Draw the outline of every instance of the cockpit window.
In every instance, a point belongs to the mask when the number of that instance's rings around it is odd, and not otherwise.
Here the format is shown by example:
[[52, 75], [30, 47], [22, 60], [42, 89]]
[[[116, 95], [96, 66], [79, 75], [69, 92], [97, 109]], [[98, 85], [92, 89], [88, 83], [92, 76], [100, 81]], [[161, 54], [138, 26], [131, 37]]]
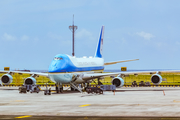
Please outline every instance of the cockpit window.
[[59, 57], [55, 57], [54, 60], [63, 60], [63, 58]]

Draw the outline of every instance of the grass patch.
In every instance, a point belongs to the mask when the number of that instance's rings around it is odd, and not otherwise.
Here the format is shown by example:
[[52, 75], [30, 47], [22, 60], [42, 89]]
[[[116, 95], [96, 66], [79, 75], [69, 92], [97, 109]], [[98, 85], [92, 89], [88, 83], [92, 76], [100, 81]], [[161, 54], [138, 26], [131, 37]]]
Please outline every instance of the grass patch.
[[[161, 81], [163, 82], [159, 85], [180, 85], [180, 73], [164, 73], [160, 75], [162, 76], [162, 78], [167, 81]], [[146, 74], [142, 75], [138, 75], [138, 76], [133, 75], [129, 75], [129, 77], [125, 77], [123, 78], [124, 80], [124, 85], [131, 85], [133, 81], [136, 81], [139, 85], [139, 82], [143, 81], [145, 82], [149, 82], [153, 85], [151, 82], [151, 75], [147, 75]], [[30, 75], [26, 74], [20, 75], [16, 73], [12, 76], [13, 78], [13, 82], [9, 85], [23, 85], [24, 81], [27, 77], [30, 77]], [[53, 85], [56, 83], [53, 83], [50, 79], [46, 77], [41, 76], [37, 78], [36, 77], [37, 83], [37, 85], [45, 85], [47, 83], [49, 85]], [[106, 78], [100, 81], [105, 85], [111, 85], [112, 78], [108, 77], [104, 77]], [[0, 76], [4, 75], [1, 72]], [[91, 84], [93, 85], [96, 84], [92, 82]], [[94, 81], [97, 83], [97, 80]]]

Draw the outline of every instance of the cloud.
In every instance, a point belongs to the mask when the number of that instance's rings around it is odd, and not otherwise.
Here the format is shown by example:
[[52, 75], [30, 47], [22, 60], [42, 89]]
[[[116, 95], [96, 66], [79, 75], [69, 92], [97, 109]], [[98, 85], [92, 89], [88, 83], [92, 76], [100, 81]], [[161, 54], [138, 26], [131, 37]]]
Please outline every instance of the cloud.
[[15, 41], [16, 39], [17, 38], [9, 34], [5, 33], [4, 34], [2, 38], [7, 41]]
[[63, 38], [59, 35], [49, 32], [48, 35], [48, 37], [52, 38], [50, 39], [60, 40]]
[[137, 35], [144, 38], [145, 40], [149, 40], [154, 37], [155, 37], [155, 36], [149, 33], [145, 33], [144, 31], [140, 32], [137, 32], [136, 35]]
[[167, 45], [164, 43], [160, 42], [156, 42], [155, 44], [158, 48], [161, 47], [165, 47]]
[[77, 39], [88, 39], [86, 38], [90, 39], [93, 39], [93, 37], [92, 33], [86, 30], [86, 29], [82, 29], [76, 33], [75, 36]]
[[34, 41], [39, 41], [39, 39], [40, 38], [36, 37], [35, 36]]
[[22, 41], [26, 41], [29, 40], [29, 37], [25, 35], [24, 34], [21, 38]]
[[177, 40], [175, 44], [177, 45], [180, 45], [180, 42], [178, 41]]

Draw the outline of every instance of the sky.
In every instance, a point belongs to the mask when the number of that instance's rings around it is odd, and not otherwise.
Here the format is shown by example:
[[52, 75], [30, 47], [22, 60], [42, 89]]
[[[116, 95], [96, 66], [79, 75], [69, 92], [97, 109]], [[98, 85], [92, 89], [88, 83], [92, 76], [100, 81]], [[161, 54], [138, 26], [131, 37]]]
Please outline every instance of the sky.
[[4, 67], [10, 67], [11, 70], [18, 69], [43, 70], [47, 70], [53, 58], [57, 54], [65, 54], [72, 55], [72, 33], [69, 29], [69, 26], [72, 25], [73, 15], [74, 13], [74, 23], [78, 28], [75, 33], [75, 57], [94, 56], [96, 47], [99, 37], [101, 27], [104, 25], [105, 27], [103, 47], [103, 57], [106, 62], [134, 59], [139, 59], [141, 60], [124, 63], [120, 63], [115, 65], [105, 66], [105, 69], [119, 69], [122, 67], [126, 67], [130, 70], [141, 69], [180, 69], [179, 60], [180, 62], [180, 23], [179, 25], [180, 17], [180, 0], [50, 0], [4, 0], [0, 0], [0, 69], [4, 69]]

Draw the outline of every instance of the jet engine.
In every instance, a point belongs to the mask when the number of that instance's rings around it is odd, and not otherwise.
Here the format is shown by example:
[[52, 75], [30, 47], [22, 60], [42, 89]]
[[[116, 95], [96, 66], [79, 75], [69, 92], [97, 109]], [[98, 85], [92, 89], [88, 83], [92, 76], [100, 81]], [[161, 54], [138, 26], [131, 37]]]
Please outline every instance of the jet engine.
[[112, 84], [116, 86], [117, 87], [122, 87], [124, 84], [124, 80], [120, 77], [116, 77], [112, 79]]
[[35, 85], [36, 83], [36, 79], [33, 77], [29, 77], [25, 79], [24, 82], [25, 85]]
[[161, 83], [162, 82], [162, 78], [161, 75], [157, 74], [155, 74], [151, 76], [151, 82], [155, 85], [157, 85]]
[[1, 79], [2, 83], [5, 85], [10, 85], [8, 84], [12, 83], [13, 78], [10, 74], [6, 74], [2, 76]]

